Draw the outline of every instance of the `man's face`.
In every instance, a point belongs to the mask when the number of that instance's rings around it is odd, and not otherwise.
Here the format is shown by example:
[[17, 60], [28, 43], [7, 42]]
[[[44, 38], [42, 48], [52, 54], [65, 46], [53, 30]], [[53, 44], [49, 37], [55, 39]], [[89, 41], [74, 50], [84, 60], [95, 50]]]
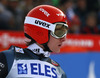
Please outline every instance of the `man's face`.
[[47, 44], [51, 51], [56, 52], [56, 53], [60, 52], [60, 48], [61, 48], [63, 42], [65, 41], [66, 37], [60, 38], [59, 39], [55, 38], [54, 37], [50, 35], [50, 38], [48, 44]]

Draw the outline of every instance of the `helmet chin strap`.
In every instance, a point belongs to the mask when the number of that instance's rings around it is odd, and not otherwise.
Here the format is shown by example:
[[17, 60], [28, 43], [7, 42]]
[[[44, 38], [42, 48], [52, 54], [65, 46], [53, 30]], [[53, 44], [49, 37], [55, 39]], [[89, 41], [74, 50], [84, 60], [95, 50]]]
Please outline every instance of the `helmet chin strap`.
[[[45, 49], [43, 50], [46, 51], [52, 52], [48, 46], [47, 43], [49, 42], [42, 44]], [[48, 37], [50, 40], [50, 31], [48, 31]], [[49, 41], [49, 40], [48, 39], [48, 41]]]
[[48, 46], [47, 43], [45, 43], [41, 45], [45, 46], [43, 47], [45, 48], [44, 51], [47, 51], [52, 52]]

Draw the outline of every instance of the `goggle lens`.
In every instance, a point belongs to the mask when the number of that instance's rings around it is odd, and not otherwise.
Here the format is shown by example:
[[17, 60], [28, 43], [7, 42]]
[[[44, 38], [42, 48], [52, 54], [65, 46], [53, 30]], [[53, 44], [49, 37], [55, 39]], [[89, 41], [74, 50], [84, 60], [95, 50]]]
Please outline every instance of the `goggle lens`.
[[68, 29], [68, 25], [64, 23], [55, 23], [56, 27], [54, 32], [51, 32], [51, 35], [56, 38], [62, 38], [62, 37], [66, 36]]

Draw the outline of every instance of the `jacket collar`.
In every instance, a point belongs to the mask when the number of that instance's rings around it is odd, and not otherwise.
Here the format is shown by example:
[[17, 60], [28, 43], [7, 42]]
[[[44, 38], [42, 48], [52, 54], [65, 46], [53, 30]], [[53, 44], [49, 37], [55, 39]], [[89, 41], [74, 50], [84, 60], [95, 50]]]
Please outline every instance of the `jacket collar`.
[[35, 43], [30, 45], [27, 47], [29, 49], [34, 53], [38, 55], [43, 54], [45, 58], [46, 57], [49, 57], [50, 56], [50, 52], [49, 51], [45, 51], [39, 46]]

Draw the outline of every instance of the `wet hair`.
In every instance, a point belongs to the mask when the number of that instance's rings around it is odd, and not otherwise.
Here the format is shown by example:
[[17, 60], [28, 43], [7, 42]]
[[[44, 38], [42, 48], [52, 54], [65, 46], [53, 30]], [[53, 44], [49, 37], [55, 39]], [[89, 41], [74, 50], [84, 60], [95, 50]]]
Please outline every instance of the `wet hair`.
[[26, 41], [26, 46], [28, 46], [34, 43], [37, 43], [32, 40], [29, 42]]
[[32, 41], [24, 41], [26, 42], [26, 46], [28, 46], [34, 43], [36, 43], [36, 41], [29, 36], [29, 35], [25, 33], [24, 35]]

